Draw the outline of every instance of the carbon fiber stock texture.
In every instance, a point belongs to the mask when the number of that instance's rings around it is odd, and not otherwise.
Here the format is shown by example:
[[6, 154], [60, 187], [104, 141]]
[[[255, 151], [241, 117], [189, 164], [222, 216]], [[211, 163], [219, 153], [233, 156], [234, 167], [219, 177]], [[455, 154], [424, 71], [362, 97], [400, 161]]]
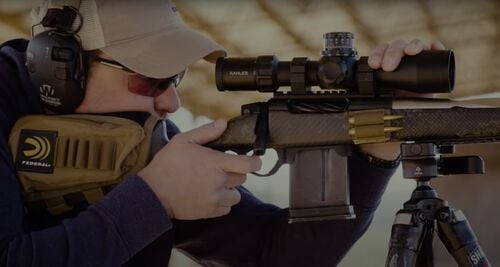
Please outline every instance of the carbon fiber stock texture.
[[392, 122], [391, 126], [402, 127], [405, 129], [392, 134], [392, 139], [411, 141], [435, 141], [438, 143], [449, 143], [447, 142], [459, 143], [494, 142], [500, 140], [500, 109], [496, 108], [472, 109], [471, 108], [457, 108], [447, 109], [410, 109], [392, 110], [390, 114], [403, 116], [403, 118]]

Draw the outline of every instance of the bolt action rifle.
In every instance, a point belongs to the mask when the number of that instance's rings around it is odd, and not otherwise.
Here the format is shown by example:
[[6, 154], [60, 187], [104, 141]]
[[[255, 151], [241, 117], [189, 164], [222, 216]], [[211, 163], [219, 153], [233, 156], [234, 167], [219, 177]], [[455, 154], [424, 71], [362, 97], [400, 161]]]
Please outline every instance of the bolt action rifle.
[[[425, 51], [416, 56], [404, 57], [399, 67], [393, 72], [369, 69], [366, 57], [358, 57], [352, 33], [344, 32], [324, 33], [325, 46], [320, 59], [315, 61], [300, 57], [287, 61], [280, 61], [274, 56], [262, 56], [254, 58], [220, 58], [216, 65], [216, 83], [219, 91], [255, 91], [272, 93], [273, 97], [267, 102], [242, 105], [242, 115], [230, 120], [226, 132], [208, 146], [222, 151], [229, 150], [242, 154], [252, 151], [257, 155], [263, 155], [269, 147], [278, 152], [278, 161], [275, 166], [266, 176], [274, 174], [282, 164], [290, 164], [290, 222], [318, 220], [356, 218], [349, 200], [347, 160], [352, 151], [353, 144], [377, 143], [394, 141], [431, 142], [438, 145], [465, 143], [494, 142], [500, 139], [500, 108], [486, 108], [482, 106], [466, 105], [447, 99], [396, 99], [395, 92], [402, 90], [418, 93], [447, 93], [453, 91], [455, 67], [453, 51]], [[278, 91], [281, 86], [291, 87], [289, 91]], [[322, 89], [313, 90], [311, 86], [318, 86]]]

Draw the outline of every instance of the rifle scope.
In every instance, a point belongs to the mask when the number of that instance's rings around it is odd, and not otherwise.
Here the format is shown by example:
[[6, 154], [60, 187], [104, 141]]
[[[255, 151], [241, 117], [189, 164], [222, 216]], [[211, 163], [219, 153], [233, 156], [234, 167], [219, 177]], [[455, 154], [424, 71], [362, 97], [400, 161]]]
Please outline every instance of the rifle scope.
[[332, 32], [323, 34], [324, 42], [324, 48], [318, 61], [310, 60], [305, 57], [297, 57], [289, 61], [279, 61], [274, 55], [243, 58], [218, 58], [216, 65], [216, 84], [219, 91], [245, 91], [276, 92], [280, 86], [290, 86], [293, 94], [304, 94], [308, 92], [311, 86], [318, 86], [323, 89], [345, 89], [350, 93], [365, 95], [376, 95], [396, 89], [422, 93], [445, 93], [453, 91], [455, 70], [454, 55], [452, 51], [424, 51], [415, 56], [405, 56], [396, 70], [392, 72], [386, 72], [382, 70], [374, 70], [368, 67], [367, 57], [359, 58], [354, 43], [354, 34], [349, 32]]

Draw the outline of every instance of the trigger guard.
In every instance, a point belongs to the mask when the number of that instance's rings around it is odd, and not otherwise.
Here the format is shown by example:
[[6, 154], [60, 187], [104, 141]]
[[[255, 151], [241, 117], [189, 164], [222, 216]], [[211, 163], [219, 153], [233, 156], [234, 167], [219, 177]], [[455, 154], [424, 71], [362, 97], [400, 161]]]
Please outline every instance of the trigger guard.
[[260, 177], [268, 177], [273, 175], [277, 173], [277, 172], [281, 167], [283, 164], [284, 163], [280, 160], [278, 160], [269, 172], [265, 174], [261, 174], [256, 172], [250, 172], [254, 175]]

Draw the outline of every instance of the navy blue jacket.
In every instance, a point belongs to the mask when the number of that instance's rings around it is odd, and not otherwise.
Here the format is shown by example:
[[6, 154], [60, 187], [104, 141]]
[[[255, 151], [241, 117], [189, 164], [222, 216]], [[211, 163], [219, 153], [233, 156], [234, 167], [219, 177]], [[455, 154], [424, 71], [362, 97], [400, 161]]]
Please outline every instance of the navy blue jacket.
[[12, 40], [0, 47], [0, 123], [1, 127], [0, 152], [0, 266], [75, 266], [167, 266], [171, 248], [176, 247], [204, 266], [336, 266], [353, 244], [367, 229], [393, 170], [373, 167], [358, 154], [350, 158], [351, 199], [358, 219], [347, 221], [329, 221], [291, 224], [287, 223], [288, 211], [260, 201], [244, 188], [239, 188], [242, 196], [240, 203], [233, 207], [229, 215], [213, 219], [190, 221], [171, 220], [152, 191], [137, 175], [132, 175], [106, 195], [103, 200], [81, 212], [77, 216], [59, 221], [53, 226], [41, 228], [37, 221], [26, 216], [22, 202], [22, 194], [12, 157], [7, 142], [10, 130], [16, 120], [25, 115], [42, 113], [39, 96], [30, 81], [24, 62], [27, 40]]

